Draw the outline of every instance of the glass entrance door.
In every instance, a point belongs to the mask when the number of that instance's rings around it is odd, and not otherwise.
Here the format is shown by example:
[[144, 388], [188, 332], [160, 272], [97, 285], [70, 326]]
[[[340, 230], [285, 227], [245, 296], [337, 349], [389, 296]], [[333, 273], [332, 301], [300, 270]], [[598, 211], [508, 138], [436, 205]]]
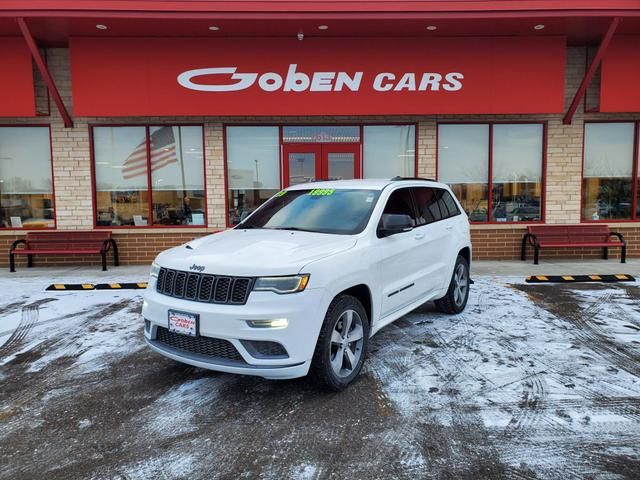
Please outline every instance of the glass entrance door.
[[284, 163], [284, 187], [303, 183], [307, 183], [322, 180], [335, 180], [361, 178], [360, 169], [360, 144], [326, 144], [316, 143], [314, 144], [286, 144], [283, 149]]

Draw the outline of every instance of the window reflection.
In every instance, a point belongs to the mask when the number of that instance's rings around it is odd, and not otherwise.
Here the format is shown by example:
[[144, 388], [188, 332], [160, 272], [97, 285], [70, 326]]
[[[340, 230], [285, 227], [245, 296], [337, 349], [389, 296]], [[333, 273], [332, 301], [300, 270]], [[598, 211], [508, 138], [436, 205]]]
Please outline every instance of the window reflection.
[[97, 226], [148, 225], [148, 192], [146, 138], [145, 127], [95, 127], [93, 131], [94, 137], [94, 153], [95, 165]]
[[246, 218], [249, 214], [273, 195], [280, 190], [280, 148], [278, 127], [267, 126], [265, 127], [227, 127], [226, 132], [228, 191], [228, 217], [230, 225], [235, 225]]
[[539, 124], [495, 124], [493, 128], [493, 150], [492, 215], [492, 219], [497, 222], [540, 221], [542, 211], [541, 207], [542, 187], [543, 126]]
[[204, 161], [202, 142], [202, 127], [155, 126], [148, 129], [143, 126], [127, 127], [93, 127], [96, 192], [96, 226], [144, 226], [152, 224], [165, 225], [205, 225]]
[[153, 208], [153, 223], [163, 225], [205, 225], [205, 202], [203, 164], [204, 160], [202, 142], [201, 127], [193, 126], [181, 127], [159, 126], [150, 128], [150, 150]]
[[393, 178], [394, 176], [411, 177], [415, 176], [415, 125], [376, 125], [374, 126], [364, 126], [363, 130], [364, 170], [364, 178]]
[[0, 228], [47, 228], [54, 227], [54, 217], [51, 169], [50, 135], [48, 127], [0, 127]]
[[488, 198], [489, 126], [484, 124], [440, 124], [438, 128], [438, 174], [439, 180], [449, 185], [469, 217], [470, 221], [483, 222], [488, 221]]
[[[445, 124], [438, 127], [438, 161], [439, 179], [450, 185], [471, 220], [477, 222], [523, 222], [540, 221], [542, 217], [542, 176], [544, 128], [542, 124], [496, 124], [492, 126], [480, 124]], [[492, 178], [489, 180], [489, 152], [490, 136], [492, 148]], [[489, 212], [489, 194], [491, 194], [491, 212]]]
[[632, 214], [633, 166], [634, 123], [585, 123], [584, 171], [582, 203], [582, 220], [593, 220], [630, 219]]

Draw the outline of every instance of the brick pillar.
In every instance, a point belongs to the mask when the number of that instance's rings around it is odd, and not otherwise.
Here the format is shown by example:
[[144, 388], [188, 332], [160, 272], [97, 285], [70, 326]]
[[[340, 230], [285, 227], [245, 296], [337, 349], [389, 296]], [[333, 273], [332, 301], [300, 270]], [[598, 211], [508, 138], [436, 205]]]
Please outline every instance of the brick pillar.
[[[581, 102], [575, 114], [571, 125], [563, 125], [562, 121], [563, 115], [553, 115], [548, 122], [547, 143], [546, 190], [546, 223], [580, 223], [580, 197], [582, 178], [582, 146], [584, 115], [583, 103]], [[585, 69], [585, 49], [581, 47], [568, 47], [567, 52], [567, 73], [565, 81], [565, 111], [573, 98], [583, 77]]]

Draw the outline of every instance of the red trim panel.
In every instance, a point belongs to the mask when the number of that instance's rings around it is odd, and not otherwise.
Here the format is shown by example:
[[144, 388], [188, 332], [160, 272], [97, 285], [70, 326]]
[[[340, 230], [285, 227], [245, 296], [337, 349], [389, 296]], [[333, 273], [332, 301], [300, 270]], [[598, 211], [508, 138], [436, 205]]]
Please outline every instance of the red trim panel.
[[222, 1], [213, 2], [193, 1], [171, 1], [141, 0], [120, 1], [54, 0], [33, 0], [29, 2], [22, 0], [4, 0], [3, 8], [7, 10], [38, 11], [44, 10], [55, 11], [114, 11], [121, 12], [142, 11], [165, 12], [440, 12], [481, 11], [606, 10], [638, 9], [637, 0], [474, 0], [445, 0], [437, 1], [417, 0], [401, 1], [375, 0], [327, 0], [305, 1], [284, 0]]
[[0, 38], [0, 65], [2, 65], [2, 74], [0, 74], [0, 117], [31, 117], [36, 116], [34, 85], [31, 55], [23, 38], [15, 37]]
[[613, 39], [602, 61], [601, 73], [600, 112], [640, 112], [640, 91], [638, 87], [640, 80], [640, 36], [624, 36]]

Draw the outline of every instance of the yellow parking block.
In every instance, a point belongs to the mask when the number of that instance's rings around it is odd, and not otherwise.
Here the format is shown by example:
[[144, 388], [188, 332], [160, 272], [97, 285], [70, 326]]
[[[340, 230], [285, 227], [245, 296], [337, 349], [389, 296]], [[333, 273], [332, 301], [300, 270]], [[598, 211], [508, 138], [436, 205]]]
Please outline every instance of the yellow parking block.
[[574, 279], [574, 277], [572, 276], [562, 276], [563, 280], [569, 281], [573, 281]]
[[590, 275], [589, 278], [593, 280], [602, 280], [602, 277], [598, 275]]

